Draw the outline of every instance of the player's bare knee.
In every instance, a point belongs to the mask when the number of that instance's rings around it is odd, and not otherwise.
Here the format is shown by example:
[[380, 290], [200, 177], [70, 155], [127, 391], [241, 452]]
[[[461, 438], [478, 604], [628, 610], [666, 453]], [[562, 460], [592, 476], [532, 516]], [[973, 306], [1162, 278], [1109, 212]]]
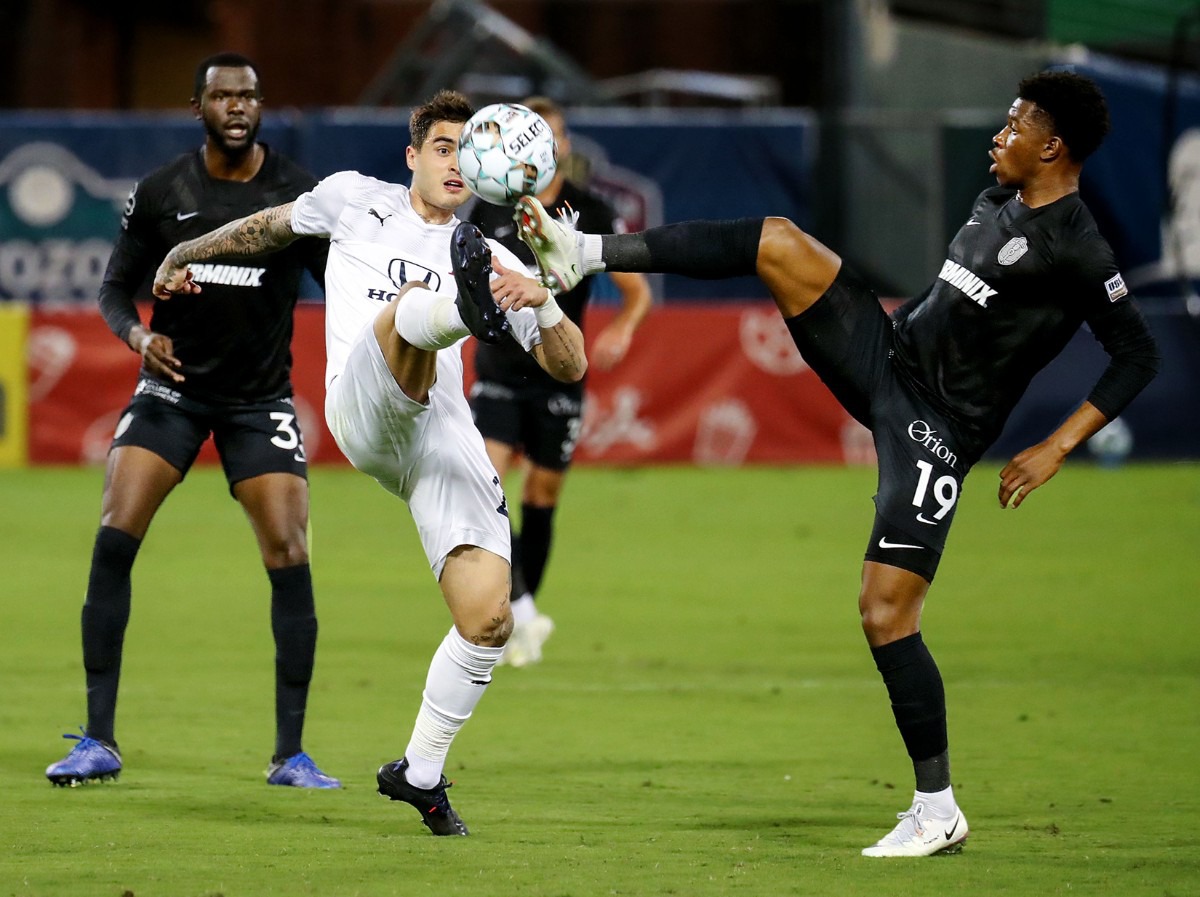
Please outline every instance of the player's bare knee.
[[280, 569], [308, 563], [309, 559], [306, 539], [304, 533], [280, 534], [266, 537], [260, 546], [263, 563], [267, 569]]
[[514, 622], [506, 600], [502, 608], [498, 606], [494, 613], [456, 622], [463, 638], [475, 645], [491, 647], [503, 647], [511, 635]]
[[838, 255], [786, 218], [770, 217], [765, 219], [760, 239], [757, 266], [759, 274], [772, 293], [785, 316], [799, 314], [819, 298], [833, 282], [841, 266], [841, 260]]

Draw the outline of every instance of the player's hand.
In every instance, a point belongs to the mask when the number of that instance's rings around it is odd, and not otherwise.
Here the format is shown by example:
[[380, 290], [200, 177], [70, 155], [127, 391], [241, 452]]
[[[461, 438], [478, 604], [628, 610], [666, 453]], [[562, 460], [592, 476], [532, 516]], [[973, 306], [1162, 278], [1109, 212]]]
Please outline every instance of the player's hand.
[[588, 354], [589, 360], [601, 370], [610, 370], [620, 363], [627, 354], [631, 344], [633, 334], [631, 328], [616, 323], [612, 323], [598, 334], [591, 346]]
[[1032, 491], [1046, 482], [1059, 471], [1065, 459], [1065, 455], [1058, 447], [1047, 440], [1019, 453], [1001, 470], [998, 497], [1002, 508], [1018, 508]]
[[507, 269], [493, 256], [492, 262], [493, 272], [497, 275], [490, 284], [493, 297], [502, 310], [507, 311], [526, 307], [535, 308], [545, 303], [549, 296], [547, 289], [539, 281], [520, 272]]
[[167, 301], [175, 295], [197, 294], [201, 292], [200, 284], [194, 282], [192, 273], [187, 264], [183, 264], [173, 261], [172, 255], [168, 254], [159, 267], [155, 275], [152, 292], [155, 297]]
[[186, 378], [178, 371], [182, 364], [173, 354], [173, 342], [170, 337], [152, 332], [141, 326], [135, 326], [131, 331], [128, 340], [130, 347], [142, 357], [143, 364], [148, 372], [175, 382], [182, 382]]

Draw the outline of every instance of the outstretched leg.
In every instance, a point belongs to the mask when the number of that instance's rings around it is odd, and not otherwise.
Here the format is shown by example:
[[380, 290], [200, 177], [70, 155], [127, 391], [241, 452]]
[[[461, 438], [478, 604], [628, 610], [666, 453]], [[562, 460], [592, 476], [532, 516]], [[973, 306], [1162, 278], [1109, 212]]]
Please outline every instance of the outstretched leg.
[[869, 857], [920, 856], [959, 850], [967, 835], [967, 824], [956, 804], [950, 779], [945, 696], [940, 672], [920, 634], [920, 615], [930, 582], [912, 571], [868, 560], [864, 565], [859, 605], [863, 630], [890, 697], [894, 718], [914, 767], [916, 786], [912, 806], [891, 833], [862, 852]]

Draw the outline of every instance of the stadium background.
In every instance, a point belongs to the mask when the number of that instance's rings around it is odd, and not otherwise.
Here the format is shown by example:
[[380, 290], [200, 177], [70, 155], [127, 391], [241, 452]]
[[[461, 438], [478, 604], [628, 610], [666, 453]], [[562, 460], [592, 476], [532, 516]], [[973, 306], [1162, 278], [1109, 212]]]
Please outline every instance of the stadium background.
[[[901, 0], [733, 2], [545, 2], [254, 0], [162, 4], [11, 0], [0, 9], [0, 369], [0, 464], [88, 463], [100, 460], [136, 372], [128, 351], [109, 335], [95, 309], [95, 295], [128, 188], [137, 177], [198, 143], [198, 128], [184, 110], [195, 60], [218, 49], [238, 49], [259, 61], [267, 97], [263, 137], [321, 175], [347, 167], [403, 182], [407, 108], [444, 84], [461, 87], [480, 103], [543, 91], [565, 101], [594, 186], [609, 195], [632, 227], [693, 217], [789, 215], [840, 251], [890, 302], [914, 294], [932, 276], [973, 195], [988, 183], [986, 149], [1020, 77], [1045, 65], [1073, 65], [1099, 79], [1111, 102], [1115, 132], [1085, 171], [1084, 193], [1139, 297], [1167, 358], [1164, 373], [1122, 418], [1134, 435], [1135, 458], [1200, 457], [1200, 307], [1193, 282], [1200, 273], [1200, 91], [1200, 6], [1178, 0]], [[657, 304], [624, 366], [592, 377], [581, 461], [621, 464], [871, 463], [870, 442], [804, 366], [760, 285], [752, 279], [710, 283], [656, 277]], [[1039, 439], [1082, 397], [1105, 361], [1092, 339], [1082, 332], [1025, 398], [993, 452], [998, 458]], [[323, 352], [319, 298], [298, 313], [296, 380], [313, 459], [340, 460], [320, 418]], [[590, 327], [612, 313], [603, 287]]]

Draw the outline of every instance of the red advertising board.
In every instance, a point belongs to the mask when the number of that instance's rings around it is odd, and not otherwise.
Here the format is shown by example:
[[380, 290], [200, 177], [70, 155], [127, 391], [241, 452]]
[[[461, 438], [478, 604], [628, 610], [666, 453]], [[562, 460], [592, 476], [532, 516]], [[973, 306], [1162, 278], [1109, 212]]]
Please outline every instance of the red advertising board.
[[[740, 465], [755, 463], [870, 463], [873, 457], [869, 434], [846, 414], [799, 356], [778, 313], [770, 303], [673, 303], [654, 309], [637, 333], [629, 355], [614, 371], [590, 371], [584, 429], [577, 457], [580, 462], [612, 464], [677, 463]], [[137, 358], [111, 334], [97, 312], [35, 310], [28, 337], [31, 463], [96, 463], [103, 460], [119, 416], [130, 397], [137, 375]], [[323, 422], [324, 323], [321, 305], [298, 308], [293, 346], [296, 402], [310, 461], [345, 463]], [[603, 307], [591, 311], [586, 331], [598, 331], [614, 312]], [[216, 460], [211, 442], [201, 454], [201, 463]]]

